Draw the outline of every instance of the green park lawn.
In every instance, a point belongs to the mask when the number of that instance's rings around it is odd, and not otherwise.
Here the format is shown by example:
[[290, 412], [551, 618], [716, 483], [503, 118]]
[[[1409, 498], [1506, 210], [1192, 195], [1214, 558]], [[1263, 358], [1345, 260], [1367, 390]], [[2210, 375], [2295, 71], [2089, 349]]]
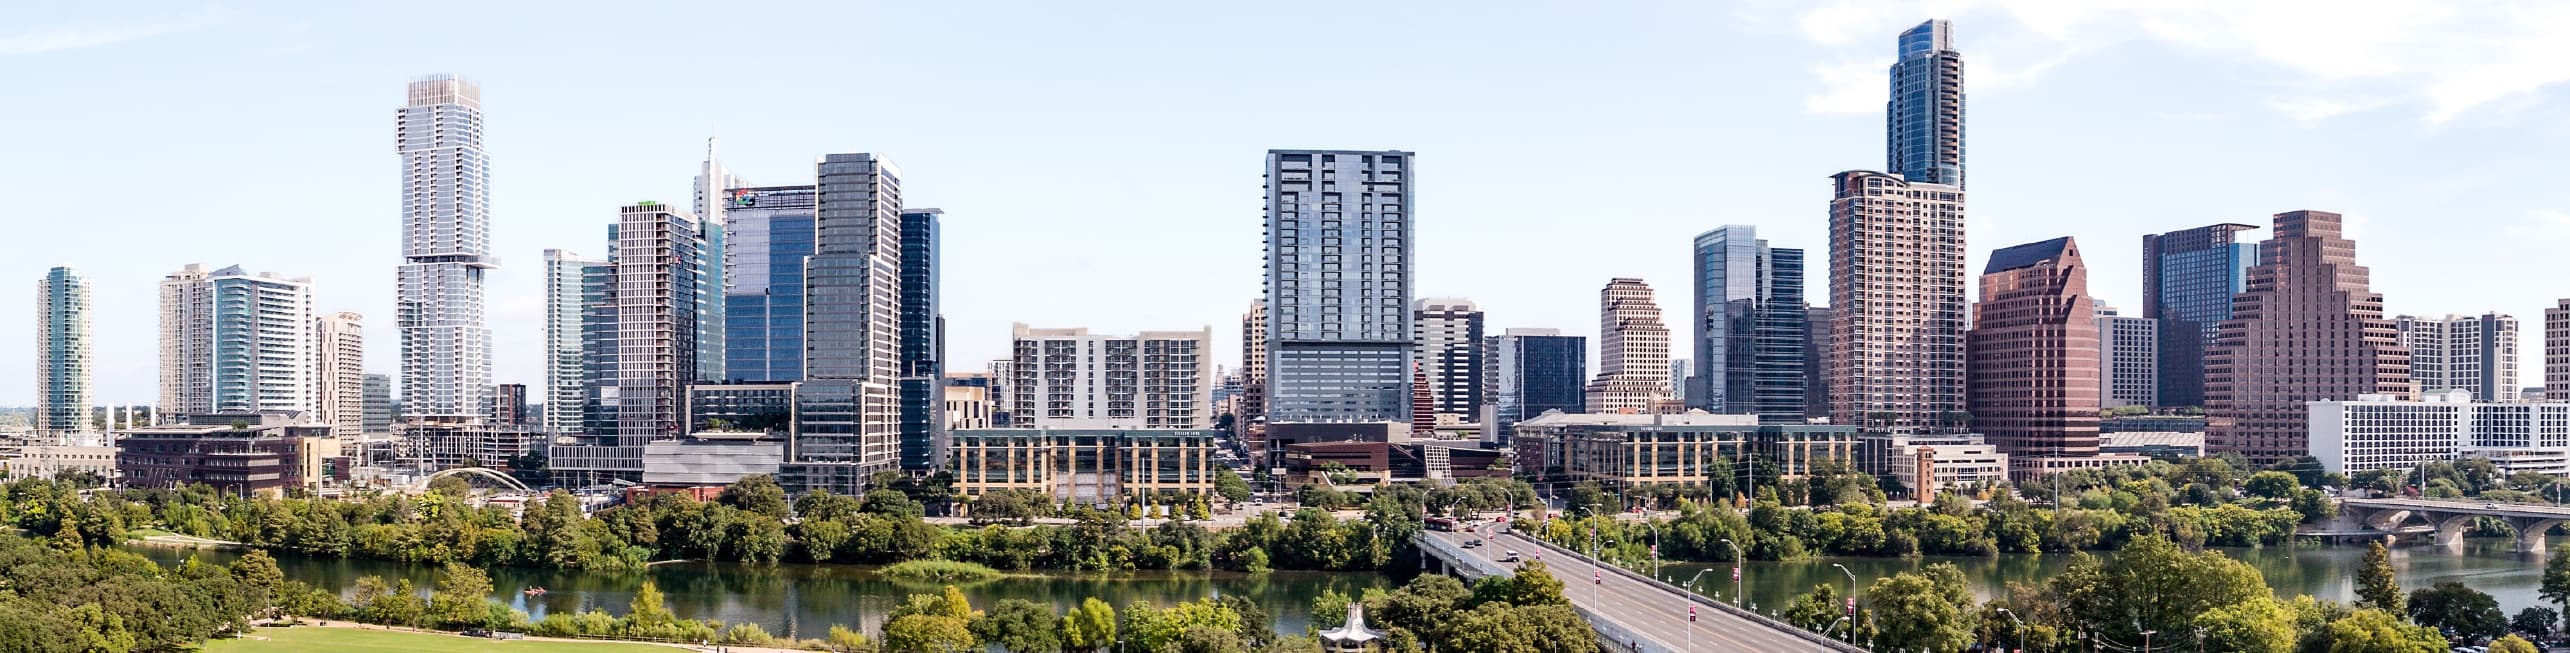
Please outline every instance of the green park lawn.
[[314, 627], [256, 629], [250, 635], [266, 639], [245, 638], [214, 640], [204, 650], [208, 653], [256, 653], [322, 651], [362, 653], [474, 653], [492, 651], [515, 653], [672, 653], [678, 649], [650, 644], [603, 642], [499, 641], [444, 634]]

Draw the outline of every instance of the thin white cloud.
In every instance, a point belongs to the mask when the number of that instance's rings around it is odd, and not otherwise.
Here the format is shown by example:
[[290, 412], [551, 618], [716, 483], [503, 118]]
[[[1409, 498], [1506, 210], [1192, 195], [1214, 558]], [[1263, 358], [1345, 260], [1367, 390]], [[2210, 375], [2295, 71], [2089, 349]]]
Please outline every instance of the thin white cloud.
[[206, 28], [220, 21], [222, 13], [208, 12], [199, 16], [183, 18], [162, 18], [116, 22], [100, 21], [39, 26], [18, 33], [0, 36], [0, 55], [35, 54], [106, 46]]
[[[1975, 65], [1975, 84], [2031, 83], [2048, 70], [2088, 52], [2131, 41], [2151, 41], [2264, 63], [2283, 72], [2299, 97], [2267, 102], [2271, 109], [2305, 123], [2377, 106], [2416, 105], [2421, 119], [2433, 125], [2570, 80], [2570, 3], [2507, 1], [2459, 4], [2438, 0], [2276, 0], [2244, 3], [2227, 0], [1929, 0], [1912, 3], [1843, 1], [1797, 8], [1796, 26], [1806, 40], [1851, 55], [1882, 55], [1887, 61], [1891, 34], [1928, 17], [1956, 18], [1958, 37]], [[1852, 91], [1844, 80], [1824, 73], [1809, 107], [1818, 112], [1853, 106], [1835, 97]], [[2011, 68], [2010, 61], [2037, 62]]]
[[1830, 64], [1813, 66], [1812, 70], [1820, 79], [1825, 91], [1806, 97], [1806, 107], [1815, 113], [1865, 113], [1882, 111], [1889, 93], [1884, 75], [1888, 65], [1888, 58], [1884, 61], [1842, 61]]
[[2532, 211], [2523, 221], [2505, 228], [2506, 234], [2512, 239], [2552, 241], [2570, 241], [2570, 213], [2557, 210], [2544, 209]]

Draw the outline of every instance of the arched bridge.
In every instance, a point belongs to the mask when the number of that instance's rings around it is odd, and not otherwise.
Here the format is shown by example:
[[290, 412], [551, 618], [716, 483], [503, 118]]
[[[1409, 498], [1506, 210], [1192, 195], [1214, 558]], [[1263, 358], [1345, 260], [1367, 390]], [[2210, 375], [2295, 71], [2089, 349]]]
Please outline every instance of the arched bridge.
[[521, 492], [532, 492], [531, 488], [517, 479], [497, 470], [481, 467], [460, 467], [441, 470], [421, 477], [409, 488], [416, 491], [425, 491], [430, 483], [439, 478], [451, 476], [472, 476], [494, 481], [503, 486]]
[[2374, 530], [2393, 533], [2414, 522], [2435, 527], [2435, 543], [2445, 546], [2458, 546], [2475, 517], [2488, 517], [2501, 519], [2517, 532], [2515, 550], [2521, 553], [2542, 553], [2546, 551], [2546, 534], [2555, 526], [2570, 521], [2570, 506], [2552, 506], [2463, 500], [2402, 498], [2376, 498], [2372, 499], [2346, 499], [2341, 502], [2341, 514]]

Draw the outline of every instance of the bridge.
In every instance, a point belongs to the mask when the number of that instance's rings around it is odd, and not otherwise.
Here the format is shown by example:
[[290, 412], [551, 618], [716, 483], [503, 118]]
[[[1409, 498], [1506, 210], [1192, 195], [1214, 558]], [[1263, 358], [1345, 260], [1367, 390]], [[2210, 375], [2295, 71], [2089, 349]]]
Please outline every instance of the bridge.
[[[1866, 649], [1826, 638], [1727, 603], [1717, 602], [1662, 581], [1612, 565], [1601, 565], [1575, 552], [1514, 533], [1485, 536], [1469, 532], [1424, 531], [1413, 540], [1423, 554], [1441, 568], [1470, 582], [1490, 575], [1512, 575], [1520, 563], [1503, 562], [1506, 551], [1518, 551], [1527, 561], [1540, 559], [1563, 584], [1575, 610], [1590, 623], [1609, 650], [1642, 653], [1765, 653], [1815, 651], [1861, 652]], [[1466, 548], [1462, 542], [1483, 538], [1486, 545]]]
[[2483, 501], [2405, 498], [2343, 499], [2340, 513], [2374, 531], [2395, 534], [2416, 520], [2434, 528], [2434, 541], [2441, 546], [2459, 546], [2474, 517], [2490, 517], [2502, 520], [2517, 532], [2515, 552], [2540, 554], [2546, 551], [2546, 533], [2556, 526], [2570, 521], [2570, 507], [2487, 502]]

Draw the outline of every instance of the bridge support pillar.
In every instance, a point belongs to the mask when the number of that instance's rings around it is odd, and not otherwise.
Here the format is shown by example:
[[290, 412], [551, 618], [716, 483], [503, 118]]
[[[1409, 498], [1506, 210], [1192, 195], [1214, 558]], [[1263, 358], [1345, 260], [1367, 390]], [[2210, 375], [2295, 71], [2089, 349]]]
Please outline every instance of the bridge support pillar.
[[2547, 552], [2547, 534], [2565, 520], [2553, 519], [2508, 518], [2508, 523], [2517, 531], [2514, 552], [2540, 555]]
[[2450, 549], [2459, 549], [2473, 518], [2468, 515], [2460, 515], [2437, 520], [2434, 541], [2436, 545]]

